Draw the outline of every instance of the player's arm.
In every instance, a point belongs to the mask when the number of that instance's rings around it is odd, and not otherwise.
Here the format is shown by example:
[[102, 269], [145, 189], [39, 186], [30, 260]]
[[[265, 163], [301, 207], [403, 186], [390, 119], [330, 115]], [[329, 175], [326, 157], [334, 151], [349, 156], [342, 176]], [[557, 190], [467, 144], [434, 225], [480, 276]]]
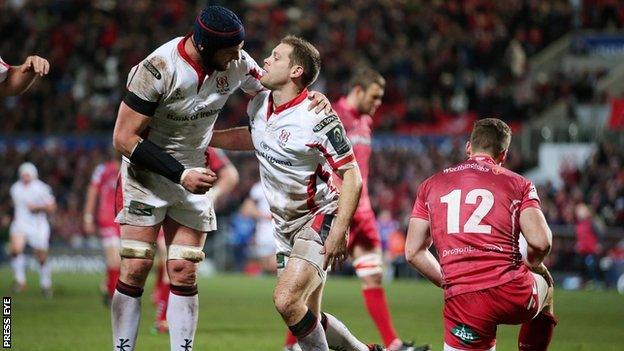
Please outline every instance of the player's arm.
[[223, 130], [217, 130], [213, 131], [213, 135], [210, 142], [210, 146], [226, 150], [241, 151], [249, 151], [254, 150], [251, 134], [248, 127], [237, 127]]
[[84, 208], [83, 221], [83, 225], [85, 232], [89, 235], [93, 235], [96, 229], [95, 224], [94, 216], [98, 194], [98, 189], [96, 185], [90, 183], [86, 197]]
[[227, 164], [217, 171], [217, 180], [214, 185], [210, 192], [213, 193], [214, 201], [218, 200], [220, 196], [230, 193], [238, 183], [240, 178], [237, 169], [231, 164]]
[[243, 203], [239, 211], [241, 215], [252, 218], [257, 220], [264, 219], [270, 219], [271, 217], [264, 214], [259, 210], [257, 204], [251, 197], [247, 197]]
[[308, 111], [314, 109], [315, 113], [319, 113], [323, 111], [327, 115], [337, 114], [333, 109], [329, 100], [325, 95], [319, 92], [315, 91], [310, 91], [308, 95], [308, 99], [312, 100], [308, 107]]
[[405, 255], [408, 262], [424, 276], [437, 286], [442, 287], [443, 282], [441, 270], [439, 263], [432, 254], [429, 249], [432, 244], [432, 239], [430, 234], [429, 221], [421, 218], [411, 218], [409, 224], [405, 250]]
[[520, 218], [519, 222], [521, 231], [527, 242], [527, 263], [530, 269], [537, 269], [551, 250], [552, 242], [552, 233], [541, 210], [535, 207], [526, 207], [520, 214]]
[[338, 203], [338, 211], [336, 217], [333, 222], [323, 249], [320, 253], [325, 253], [324, 269], [326, 269], [335, 262], [341, 262], [346, 258], [347, 250], [347, 231], [358, 204], [362, 188], [362, 179], [359, 168], [356, 162], [352, 161], [339, 169], [334, 171], [343, 179], [342, 188]]
[[34, 56], [28, 56], [22, 65], [18, 66], [9, 67], [8, 76], [0, 85], [0, 96], [9, 96], [18, 95], [26, 91], [35, 81], [37, 77], [47, 75], [50, 67], [47, 60], [38, 56], [32, 55]]
[[130, 92], [121, 104], [113, 133], [113, 145], [117, 151], [129, 158], [131, 162], [163, 176], [175, 183], [179, 183], [190, 192], [197, 194], [204, 194], [209, 190], [216, 179], [216, 174], [208, 169], [185, 169], [183, 165], [157, 145], [148, 140], [143, 140], [140, 135], [149, 123], [150, 117], [138, 112], [129, 106], [128, 103], [138, 106], [144, 102]]

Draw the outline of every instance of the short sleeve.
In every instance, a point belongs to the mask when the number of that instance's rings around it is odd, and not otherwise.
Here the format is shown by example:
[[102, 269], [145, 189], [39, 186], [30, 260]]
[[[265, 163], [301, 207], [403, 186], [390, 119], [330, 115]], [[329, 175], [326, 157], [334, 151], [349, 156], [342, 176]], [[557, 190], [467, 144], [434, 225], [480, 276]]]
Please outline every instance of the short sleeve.
[[0, 83], [1, 83], [7, 79], [9, 70], [10, 69], [10, 65], [9, 65], [3, 61], [1, 57], [0, 58]]
[[206, 163], [214, 172], [218, 172], [225, 167], [231, 164], [231, 163], [224, 151], [220, 149], [209, 147], [205, 153], [206, 159]]
[[311, 146], [318, 148], [333, 169], [338, 170], [345, 167], [355, 161], [351, 143], [347, 137], [343, 125], [340, 120], [336, 115], [331, 115], [325, 117], [313, 127], [315, 142]]
[[99, 187], [101, 183], [105, 167], [102, 163], [95, 168], [91, 177], [90, 185], [92, 186]]
[[244, 77], [242, 81], [241, 88], [244, 92], [250, 95], [254, 96], [265, 89], [260, 83], [260, 79], [264, 71], [257, 63], [248, 53], [243, 50], [241, 53], [241, 58], [245, 65], [246, 72]]
[[531, 181], [524, 180], [522, 187], [522, 198], [521, 202], [520, 211], [521, 211], [527, 208], [536, 208], [540, 209], [540, 200], [535, 186]]
[[42, 197], [45, 203], [47, 204], [55, 202], [55, 198], [53, 194], [52, 190], [50, 186], [46, 184], [43, 184], [42, 191]]
[[419, 218], [427, 220], [430, 218], [429, 214], [429, 210], [427, 206], [426, 196], [427, 188], [427, 181], [424, 181], [419, 187], [417, 192], [417, 196], [414, 204], [411, 216], [413, 218]]
[[164, 58], [160, 56], [153, 56], [146, 59], [132, 68], [128, 76], [127, 85], [127, 92], [124, 101], [128, 106], [137, 112], [146, 116], [152, 116], [157, 108], [159, 99], [166, 93], [165, 73], [167, 69], [166, 62]]

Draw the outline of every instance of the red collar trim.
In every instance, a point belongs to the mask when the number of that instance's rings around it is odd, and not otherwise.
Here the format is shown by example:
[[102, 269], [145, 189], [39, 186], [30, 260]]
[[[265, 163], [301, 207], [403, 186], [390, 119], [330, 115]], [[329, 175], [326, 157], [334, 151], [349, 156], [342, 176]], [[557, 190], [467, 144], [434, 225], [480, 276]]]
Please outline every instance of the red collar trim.
[[182, 58], [185, 61], [194, 69], [197, 74], [198, 78], [198, 86], [197, 91], [199, 91], [205, 79], [206, 75], [210, 75], [213, 71], [208, 72], [208, 74], [205, 72], [198, 62], [194, 61], [186, 51], [185, 46], [186, 41], [190, 38], [190, 34], [187, 34], [184, 38], [180, 40], [177, 46], [178, 53]]
[[299, 104], [307, 98], [308, 94], [308, 90], [304, 89], [301, 93], [291, 100], [281, 105], [274, 107], [273, 98], [272, 94], [269, 95], [268, 107], [267, 114], [267, 118], [273, 114], [277, 115], [287, 109], [295, 106]]
[[469, 158], [471, 160], [477, 161], [481, 161], [489, 163], [496, 165], [497, 164], [493, 158], [489, 155], [481, 154], [476, 154]]

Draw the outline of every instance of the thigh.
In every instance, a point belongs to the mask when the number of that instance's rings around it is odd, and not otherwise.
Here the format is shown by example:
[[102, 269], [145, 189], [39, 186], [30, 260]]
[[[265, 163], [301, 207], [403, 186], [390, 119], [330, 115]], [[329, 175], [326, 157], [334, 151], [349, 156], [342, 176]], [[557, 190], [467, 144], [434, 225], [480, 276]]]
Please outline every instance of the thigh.
[[167, 247], [173, 244], [199, 247], [203, 248], [206, 238], [206, 232], [191, 228], [178, 222], [174, 219], [167, 216], [163, 222], [163, 228], [165, 243]]
[[41, 251], [47, 251], [49, 247], [50, 228], [48, 223], [42, 223], [34, 229], [27, 232], [27, 242], [33, 249]]
[[158, 175], [123, 162], [120, 169], [120, 182], [117, 187], [116, 206], [117, 211], [116, 222], [123, 225], [129, 225], [143, 227], [155, 226], [161, 223], [166, 215], [170, 200], [176, 198], [175, 187], [176, 185], [164, 179]]
[[179, 196], [180, 201], [177, 202], [169, 207], [167, 211], [167, 216], [180, 224], [198, 231], [205, 232], [213, 231], [217, 229], [217, 223], [212, 201], [211, 202], [206, 194], [192, 194], [187, 192]]
[[16, 231], [11, 231], [10, 238], [10, 252], [14, 254], [23, 252], [25, 248], [27, 240], [26, 239], [26, 235], [23, 233]]
[[490, 296], [484, 291], [478, 291], [476, 292], [466, 293], [449, 298], [445, 300], [443, 317], [444, 323], [444, 343], [450, 347], [459, 350], [488, 350], [495, 346], [497, 325], [495, 318], [496, 313], [492, 309]]
[[356, 247], [360, 247], [360, 248], [368, 251], [377, 249], [381, 250], [381, 242], [379, 233], [376, 225], [374, 211], [369, 213], [356, 213], [353, 218], [351, 225], [349, 236], [348, 249], [350, 253], [354, 253]]

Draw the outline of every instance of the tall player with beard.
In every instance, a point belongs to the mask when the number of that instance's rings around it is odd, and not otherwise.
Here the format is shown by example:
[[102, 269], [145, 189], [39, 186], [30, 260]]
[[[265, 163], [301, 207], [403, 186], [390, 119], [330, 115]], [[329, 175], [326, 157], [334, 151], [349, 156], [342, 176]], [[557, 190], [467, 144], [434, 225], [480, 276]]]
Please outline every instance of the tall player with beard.
[[[192, 34], [174, 39], [164, 44], [133, 68], [129, 74], [126, 94], [119, 110], [113, 137], [114, 147], [125, 156], [121, 166], [120, 199], [116, 221], [121, 224], [121, 273], [111, 304], [113, 339], [113, 350], [133, 351], [135, 347], [140, 317], [140, 303], [144, 285], [153, 261], [157, 236], [162, 226], [168, 251], [167, 269], [171, 282], [167, 317], [169, 324], [171, 350], [188, 350], [192, 348], [198, 315], [198, 302], [196, 277], [197, 265], [204, 257], [202, 250], [207, 232], [216, 229], [216, 220], [211, 209], [206, 209], [206, 195], [216, 180], [216, 174], [206, 166], [204, 153], [210, 140], [215, 120], [230, 95], [239, 88], [253, 96], [264, 89], [258, 80], [262, 70], [253, 59], [243, 50], [244, 30], [242, 23], [233, 12], [221, 6], [208, 6], [196, 18]], [[319, 111], [328, 105], [326, 97], [320, 96], [315, 103]]]

